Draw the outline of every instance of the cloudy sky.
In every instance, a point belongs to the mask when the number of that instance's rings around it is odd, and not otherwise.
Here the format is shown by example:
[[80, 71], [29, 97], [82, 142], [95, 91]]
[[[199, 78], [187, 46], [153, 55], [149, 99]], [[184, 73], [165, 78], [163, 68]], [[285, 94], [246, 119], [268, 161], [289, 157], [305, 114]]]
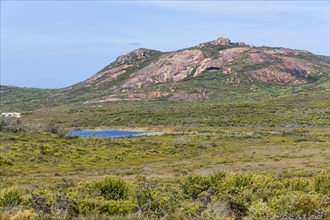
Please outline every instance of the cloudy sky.
[[165, 51], [171, 51], [192, 46], [202, 42], [208, 41], [221, 37], [227, 37], [234, 41], [242, 41], [257, 46], [277, 46], [308, 50], [316, 54], [329, 55], [329, 9], [329, 1], [179, 1], [29, 1], [1, 1], [1, 84], [29, 87], [50, 88], [58, 88], [68, 86], [83, 80], [92, 75], [114, 60], [118, 56], [140, 47]]

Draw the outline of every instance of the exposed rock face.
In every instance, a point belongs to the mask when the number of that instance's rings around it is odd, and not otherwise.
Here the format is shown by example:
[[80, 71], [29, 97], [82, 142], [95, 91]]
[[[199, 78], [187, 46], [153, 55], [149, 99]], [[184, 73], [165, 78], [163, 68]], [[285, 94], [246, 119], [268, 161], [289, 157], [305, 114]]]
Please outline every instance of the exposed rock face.
[[[174, 88], [177, 82], [189, 77], [193, 78], [201, 75], [206, 71], [210, 73], [224, 74], [226, 79], [225, 84], [239, 86], [246, 80], [252, 81], [256, 80], [266, 83], [288, 84], [292, 85], [306, 83], [309, 75], [325, 73], [330, 67], [330, 62], [323, 58], [319, 62], [317, 56], [306, 51], [281, 48], [256, 47], [247, 45], [243, 42], [237, 43], [232, 43], [228, 38], [219, 38], [215, 40], [200, 44], [194, 47], [174, 52], [166, 53], [141, 48], [119, 57], [111, 64], [95, 75], [74, 87], [67, 88], [66, 93], [73, 89], [88, 87], [96, 89], [100, 89], [104, 88], [111, 94], [117, 93], [122, 94], [116, 97], [110, 95], [96, 101], [98, 102], [124, 100], [130, 100], [154, 98], [167, 97], [171, 100], [185, 100], [208, 99], [207, 93], [199, 91], [188, 92], [179, 88]], [[157, 84], [166, 84], [166, 92], [158, 89]], [[155, 86], [153, 91], [149, 89], [145, 92], [149, 86]], [[257, 87], [252, 85], [251, 90], [256, 91]]]
[[214, 45], [229, 45], [231, 43], [230, 39], [226, 38], [218, 38], [218, 39], [214, 41]]
[[251, 64], [266, 63], [264, 62], [271, 63], [275, 62], [280, 59], [281, 58], [275, 55], [274, 54], [274, 53], [266, 51], [253, 51], [252, 53], [251, 51], [246, 59], [246, 63]]
[[183, 100], [188, 101], [197, 100], [201, 100], [208, 99], [208, 96], [206, 94], [196, 93], [191, 93], [184, 91], [180, 91], [182, 92], [174, 93], [172, 97], [169, 98], [169, 100], [175, 101], [179, 101]]
[[134, 61], [149, 57], [150, 57], [152, 51], [144, 48], [140, 48], [135, 50], [134, 50], [129, 53], [125, 55], [119, 56], [116, 60], [117, 63], [121, 63]]
[[266, 68], [268, 69], [264, 69], [248, 72], [248, 75], [253, 79], [268, 83], [278, 83], [282, 84], [289, 83], [300, 84], [304, 82], [303, 80], [299, 80], [297, 79], [292, 75], [288, 73], [274, 70], [271, 68]]
[[143, 93], [139, 92], [141, 93], [132, 93], [128, 95], [128, 98], [133, 99], [143, 99], [158, 98], [163, 97], [169, 95], [169, 93], [167, 92], [162, 91], [158, 90], [156, 91]]
[[144, 49], [145, 48], [140, 48], [135, 50], [134, 50], [127, 54], [118, 57], [115, 62], [110, 65], [105, 69], [94, 75], [88, 79], [84, 81], [78, 85], [78, 88], [88, 87], [93, 85], [97, 89], [107, 85], [109, 83], [126, 73], [128, 68], [138, 66], [140, 62], [154, 55], [155, 54], [160, 53], [159, 51]]
[[192, 71], [204, 58], [202, 52], [199, 50], [185, 50], [178, 52], [169, 54], [162, 57], [157, 61], [154, 62], [142, 69], [133, 74], [130, 78], [114, 88], [116, 90], [121, 89], [125, 89], [140, 88], [148, 86], [154, 84], [179, 81], [187, 77]]
[[308, 54], [312, 54], [310, 52], [303, 50], [297, 50], [285, 48], [281, 48], [277, 49], [274, 49], [268, 52], [275, 54], [290, 55]]
[[231, 43], [230, 39], [226, 38], [220, 38], [216, 39], [216, 40], [203, 43], [199, 44], [198, 47], [200, 48], [206, 46], [210, 46], [225, 45], [230, 45]]
[[246, 75], [254, 79], [259, 80], [263, 82], [269, 83], [273, 83], [288, 84], [286, 83], [295, 84], [300, 84], [305, 82], [305, 78], [314, 71], [309, 67], [309, 63], [302, 63], [294, 58], [288, 57], [275, 57], [272, 55], [270, 56], [260, 56], [256, 59], [249, 59], [248, 62], [252, 63], [256, 63], [269, 62], [271, 63], [277, 60], [278, 62], [272, 65], [267, 66], [263, 68], [251, 71], [246, 71]]
[[110, 96], [107, 97], [103, 97], [98, 99], [95, 99], [84, 102], [84, 104], [98, 103], [109, 102], [126, 101], [131, 101], [142, 100], [137, 98], [136, 99], [132, 98], [121, 98]]
[[[98, 88], [103, 85], [115, 79], [121, 75], [125, 73], [126, 73], [126, 69], [132, 65], [127, 64], [123, 64], [118, 66], [113, 67], [111, 66], [106, 70], [95, 75], [85, 81], [84, 80], [83, 86], [89, 86], [93, 83], [96, 82], [96, 87]], [[99, 79], [103, 77], [105, 78], [102, 80]]]
[[194, 76], [197, 76], [209, 68], [224, 68], [225, 65], [232, 61], [243, 53], [251, 49], [244, 47], [242, 48], [231, 48], [221, 51], [219, 51], [219, 58], [217, 59], [210, 59], [212, 58], [205, 59], [201, 62], [199, 67], [197, 68], [195, 74], [194, 72]]

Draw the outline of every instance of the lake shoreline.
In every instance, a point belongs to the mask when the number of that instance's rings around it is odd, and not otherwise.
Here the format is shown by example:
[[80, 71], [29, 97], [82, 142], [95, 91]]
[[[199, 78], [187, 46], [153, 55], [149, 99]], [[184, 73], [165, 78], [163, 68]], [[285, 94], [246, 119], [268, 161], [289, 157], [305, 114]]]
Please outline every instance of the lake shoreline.
[[96, 130], [91, 130], [86, 129], [82, 130], [72, 130], [68, 132], [68, 134], [73, 135], [77, 135], [83, 137], [97, 136], [102, 137], [124, 137], [140, 135], [147, 133], [146, 131], [134, 131], [122, 130], [114, 129]]

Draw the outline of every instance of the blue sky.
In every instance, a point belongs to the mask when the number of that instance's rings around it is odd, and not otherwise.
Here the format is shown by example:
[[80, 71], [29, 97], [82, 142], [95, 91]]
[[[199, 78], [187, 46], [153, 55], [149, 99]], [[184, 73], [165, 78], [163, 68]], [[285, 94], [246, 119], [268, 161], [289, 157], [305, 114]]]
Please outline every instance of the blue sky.
[[329, 1], [8, 1], [1, 0], [1, 84], [27, 87], [50, 88], [58, 88], [68, 86], [83, 80], [92, 75], [119, 56], [140, 47], [165, 51], [171, 51], [191, 46], [220, 37], [227, 37], [234, 41], [244, 41], [249, 44], [259, 46], [266, 45], [308, 50], [316, 54], [329, 55]]

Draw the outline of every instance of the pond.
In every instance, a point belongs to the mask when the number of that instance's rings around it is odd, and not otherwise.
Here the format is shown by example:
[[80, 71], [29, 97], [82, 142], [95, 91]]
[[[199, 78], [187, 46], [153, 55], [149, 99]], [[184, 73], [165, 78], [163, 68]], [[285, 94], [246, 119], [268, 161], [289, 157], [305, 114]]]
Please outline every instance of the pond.
[[109, 137], [119, 137], [132, 136], [145, 133], [147, 132], [139, 131], [134, 131], [116, 130], [73, 130], [68, 133], [72, 135], [84, 136], [84, 137], [88, 136], [92, 136]]

